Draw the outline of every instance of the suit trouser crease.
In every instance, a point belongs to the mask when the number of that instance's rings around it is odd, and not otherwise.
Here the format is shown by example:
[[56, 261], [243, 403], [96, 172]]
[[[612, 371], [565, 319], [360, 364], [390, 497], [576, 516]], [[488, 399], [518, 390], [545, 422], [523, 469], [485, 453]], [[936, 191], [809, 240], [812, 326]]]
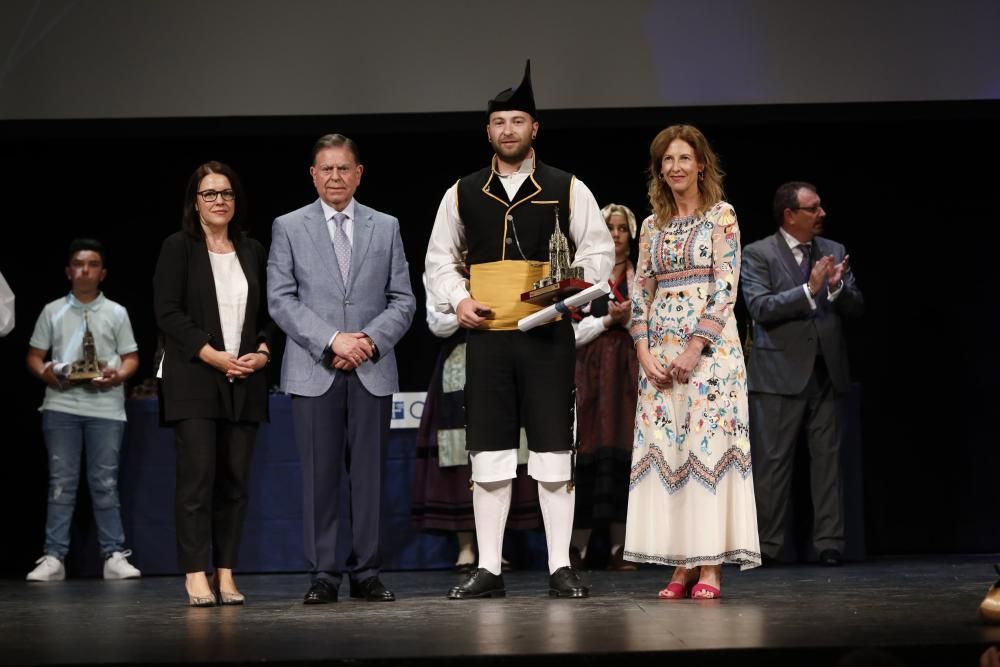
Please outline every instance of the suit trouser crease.
[[[327, 579], [338, 584], [344, 571], [349, 570], [352, 579], [359, 581], [378, 574], [381, 566], [381, 536], [380, 531], [382, 471], [389, 435], [392, 396], [376, 396], [367, 391], [355, 373], [338, 374], [328, 391], [317, 397], [295, 396], [293, 402], [294, 429], [303, 467], [304, 493], [304, 543], [306, 558], [314, 577]], [[337, 542], [340, 525], [340, 485], [343, 471], [347, 471], [348, 496], [352, 543], [351, 557], [344, 563], [340, 557]]]
[[175, 424], [177, 459], [176, 494], [175, 505], [179, 564], [184, 572], [208, 571], [210, 564], [218, 568], [233, 568], [237, 558], [249, 500], [248, 492], [253, 452], [258, 424], [248, 422], [231, 422], [221, 419], [184, 419]]
[[840, 458], [840, 414], [842, 401], [824, 372], [814, 372], [802, 394], [794, 396], [751, 392], [751, 436], [760, 541], [763, 552], [777, 559], [783, 544], [791, 492], [796, 444], [804, 428], [810, 455], [810, 484], [814, 515], [813, 526], [813, 544], [818, 551], [844, 548], [843, 506]]

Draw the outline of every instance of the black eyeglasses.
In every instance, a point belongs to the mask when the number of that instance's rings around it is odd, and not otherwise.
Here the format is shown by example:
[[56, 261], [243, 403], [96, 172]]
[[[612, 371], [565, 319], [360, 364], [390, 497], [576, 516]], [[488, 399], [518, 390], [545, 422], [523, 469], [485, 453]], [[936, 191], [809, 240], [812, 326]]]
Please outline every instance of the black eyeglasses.
[[806, 207], [799, 206], [791, 207], [791, 210], [799, 210], [806, 211], [812, 214], [816, 214], [819, 210], [823, 208], [820, 204], [810, 206]]
[[235, 197], [235, 193], [234, 190], [230, 189], [219, 191], [209, 189], [204, 191], [197, 192], [198, 195], [202, 197], [205, 202], [214, 202], [220, 194], [223, 200], [228, 201], [233, 201]]

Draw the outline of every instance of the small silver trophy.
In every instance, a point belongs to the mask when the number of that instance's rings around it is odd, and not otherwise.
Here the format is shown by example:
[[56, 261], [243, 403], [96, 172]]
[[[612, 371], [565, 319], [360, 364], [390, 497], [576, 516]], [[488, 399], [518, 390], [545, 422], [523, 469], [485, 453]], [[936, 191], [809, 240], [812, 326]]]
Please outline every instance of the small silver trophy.
[[559, 207], [555, 205], [555, 229], [549, 240], [549, 274], [532, 284], [533, 289], [521, 295], [521, 300], [543, 306], [557, 302], [590, 286], [584, 279], [584, 268], [571, 266], [572, 261], [569, 240], [561, 230], [559, 223]]

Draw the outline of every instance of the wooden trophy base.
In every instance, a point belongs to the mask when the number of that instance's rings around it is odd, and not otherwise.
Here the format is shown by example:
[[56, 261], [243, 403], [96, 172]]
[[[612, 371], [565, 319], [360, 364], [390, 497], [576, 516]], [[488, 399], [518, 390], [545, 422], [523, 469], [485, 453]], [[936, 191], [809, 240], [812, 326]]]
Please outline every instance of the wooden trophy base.
[[548, 306], [563, 300], [591, 286], [591, 284], [583, 280], [570, 278], [539, 288], [522, 293], [520, 297], [521, 301], [544, 307]]
[[103, 373], [91, 371], [80, 371], [67, 374], [66, 379], [72, 383], [77, 383], [88, 382], [95, 379], [103, 377]]

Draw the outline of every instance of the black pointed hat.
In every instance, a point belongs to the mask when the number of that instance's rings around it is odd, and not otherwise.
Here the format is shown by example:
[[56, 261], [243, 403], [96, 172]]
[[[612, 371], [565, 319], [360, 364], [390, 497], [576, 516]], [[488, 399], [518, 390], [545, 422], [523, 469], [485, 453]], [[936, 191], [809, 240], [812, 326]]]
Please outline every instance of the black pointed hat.
[[516, 87], [503, 90], [488, 102], [488, 114], [499, 111], [523, 111], [537, 119], [537, 115], [532, 87], [530, 69], [530, 58], [526, 63], [523, 77], [521, 83]]

